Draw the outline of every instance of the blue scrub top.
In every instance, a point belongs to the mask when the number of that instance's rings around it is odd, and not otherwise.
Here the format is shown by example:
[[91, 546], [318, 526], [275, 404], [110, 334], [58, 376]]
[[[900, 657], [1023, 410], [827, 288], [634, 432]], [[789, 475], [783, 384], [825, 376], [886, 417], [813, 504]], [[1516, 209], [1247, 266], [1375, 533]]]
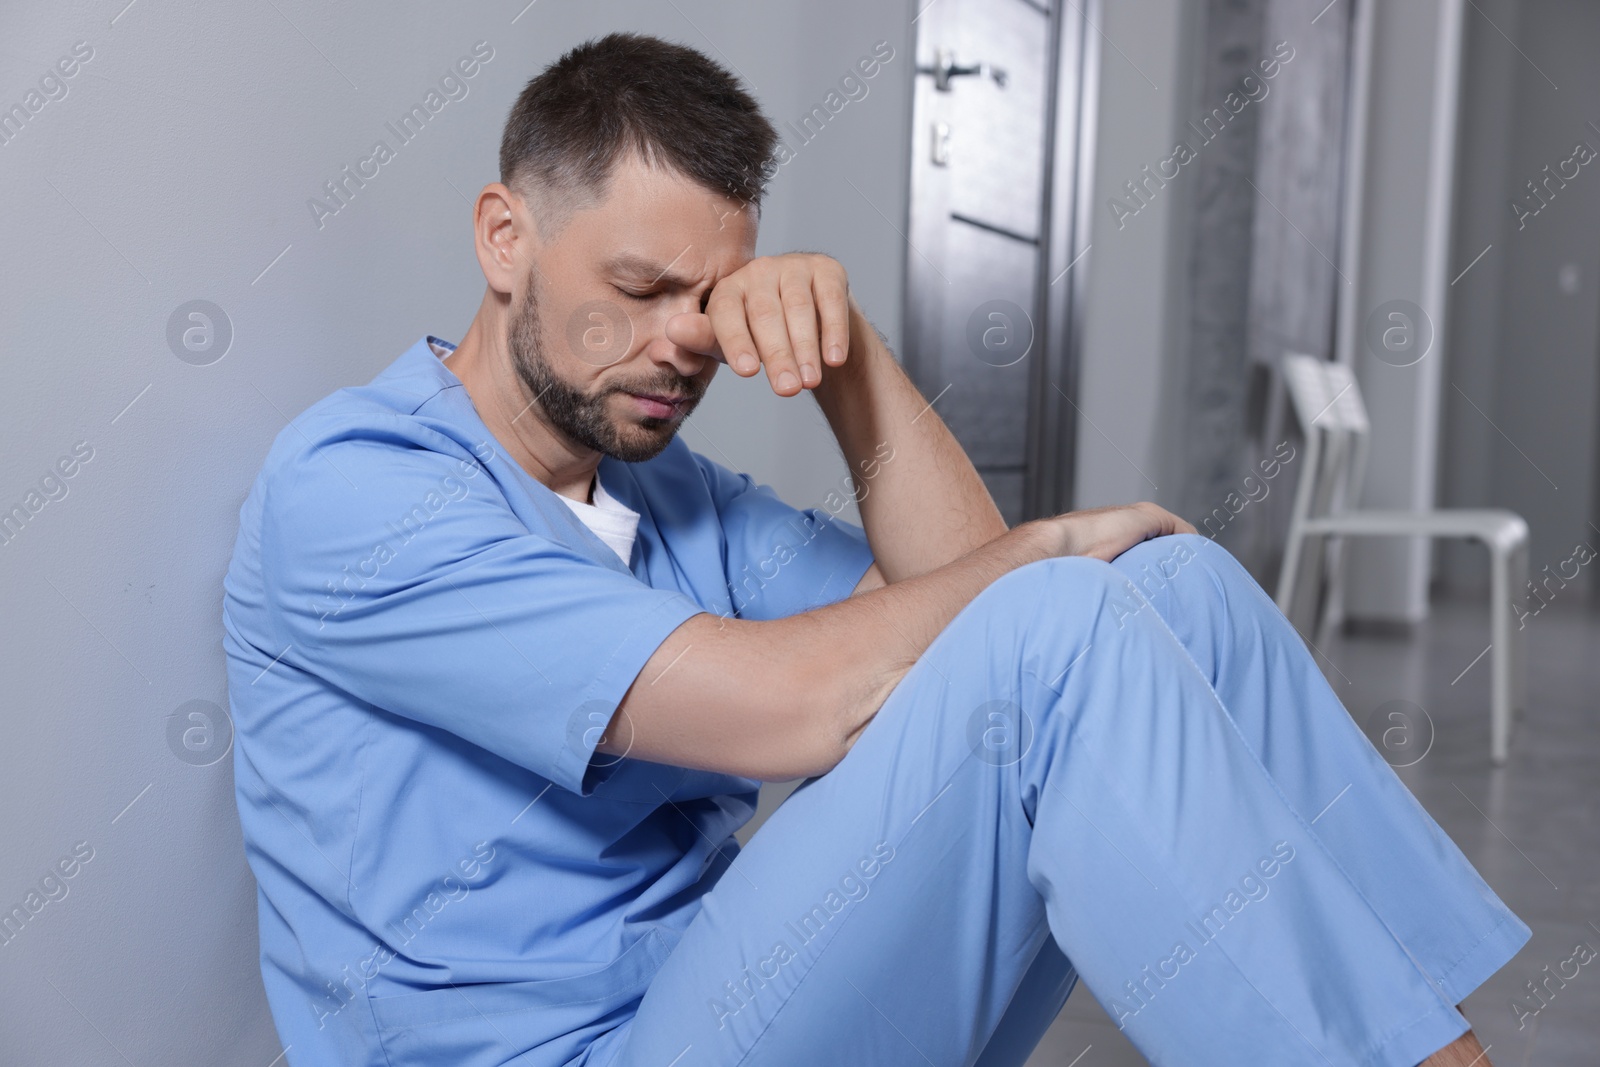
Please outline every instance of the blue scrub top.
[[625, 1020], [738, 847], [732, 835], [754, 812], [757, 781], [593, 753], [614, 709], [663, 638], [696, 612], [773, 620], [846, 598], [873, 560], [862, 529], [820, 509], [792, 509], [771, 491], [674, 441], [656, 458], [636, 465], [602, 457], [599, 473], [609, 493], [641, 515], [631, 567], [507, 455], [479, 417], [463, 385], [423, 337], [367, 385], [342, 389], [314, 405], [279, 433], [245, 503], [224, 590], [224, 637], [235, 738], [235, 789], [248, 859], [258, 883], [261, 968], [277, 1029], [293, 1065], [503, 1064], [560, 1065], [582, 1054], [588, 1043]]

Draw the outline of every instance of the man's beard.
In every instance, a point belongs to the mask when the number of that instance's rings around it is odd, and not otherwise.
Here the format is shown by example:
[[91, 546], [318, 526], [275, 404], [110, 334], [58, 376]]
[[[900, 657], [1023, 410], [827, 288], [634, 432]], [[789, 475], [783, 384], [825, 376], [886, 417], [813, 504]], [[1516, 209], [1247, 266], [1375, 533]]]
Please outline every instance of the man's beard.
[[[697, 379], [688, 378], [665, 366], [661, 378], [623, 385], [607, 385], [593, 396], [559, 378], [551, 366], [538, 313], [537, 280], [530, 271], [526, 299], [513, 316], [509, 338], [510, 351], [516, 371], [549, 425], [581, 446], [626, 462], [643, 462], [661, 453], [675, 436], [678, 423], [699, 403], [705, 388]], [[613, 395], [630, 393], [687, 397], [683, 415], [675, 418], [642, 416], [619, 428], [607, 411], [608, 399]]]

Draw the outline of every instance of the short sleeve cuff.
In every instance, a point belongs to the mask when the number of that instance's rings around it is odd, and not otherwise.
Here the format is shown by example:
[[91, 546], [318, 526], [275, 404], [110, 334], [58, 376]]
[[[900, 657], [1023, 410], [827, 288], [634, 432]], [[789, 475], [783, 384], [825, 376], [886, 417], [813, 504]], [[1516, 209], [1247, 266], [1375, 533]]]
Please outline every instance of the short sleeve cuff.
[[555, 763], [555, 783], [579, 795], [588, 796], [595, 784], [588, 773], [597, 746], [606, 735], [618, 706], [653, 654], [670, 634], [691, 617], [705, 610], [683, 593], [663, 591], [660, 601], [624, 633], [592, 682], [583, 692], [576, 707], [569, 711], [566, 741]]

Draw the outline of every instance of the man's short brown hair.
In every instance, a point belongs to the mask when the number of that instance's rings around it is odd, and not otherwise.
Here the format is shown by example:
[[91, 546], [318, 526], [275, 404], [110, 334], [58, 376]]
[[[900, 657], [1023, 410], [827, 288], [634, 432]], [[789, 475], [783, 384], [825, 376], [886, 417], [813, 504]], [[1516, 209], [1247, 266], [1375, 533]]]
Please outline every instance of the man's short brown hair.
[[576, 210], [603, 200], [617, 159], [631, 152], [652, 165], [664, 164], [713, 191], [746, 204], [757, 213], [768, 182], [777, 169], [777, 132], [733, 74], [696, 50], [646, 35], [618, 32], [576, 46], [531, 80], [513, 105], [504, 130], [499, 159], [502, 182], [531, 203], [543, 238], [552, 240]]

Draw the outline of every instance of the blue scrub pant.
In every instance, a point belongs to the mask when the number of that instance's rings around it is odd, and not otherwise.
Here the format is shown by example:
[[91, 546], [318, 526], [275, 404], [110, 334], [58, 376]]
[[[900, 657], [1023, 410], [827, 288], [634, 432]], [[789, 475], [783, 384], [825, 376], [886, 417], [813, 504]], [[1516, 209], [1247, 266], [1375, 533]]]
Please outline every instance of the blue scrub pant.
[[1080, 978], [1151, 1064], [1214, 1067], [1364, 1064], [1412, 1067], [1469, 1028], [1455, 1005], [1516, 953], [1531, 932], [1496, 896], [1362, 734], [1274, 603], [1229, 553], [1201, 536], [1179, 534], [1143, 542], [1110, 564], [1078, 556], [1037, 562], [1004, 575], [970, 603], [916, 661], [841, 763], [796, 791], [723, 871], [630, 1019], [588, 1049], [587, 1067], [1022, 1065]]

